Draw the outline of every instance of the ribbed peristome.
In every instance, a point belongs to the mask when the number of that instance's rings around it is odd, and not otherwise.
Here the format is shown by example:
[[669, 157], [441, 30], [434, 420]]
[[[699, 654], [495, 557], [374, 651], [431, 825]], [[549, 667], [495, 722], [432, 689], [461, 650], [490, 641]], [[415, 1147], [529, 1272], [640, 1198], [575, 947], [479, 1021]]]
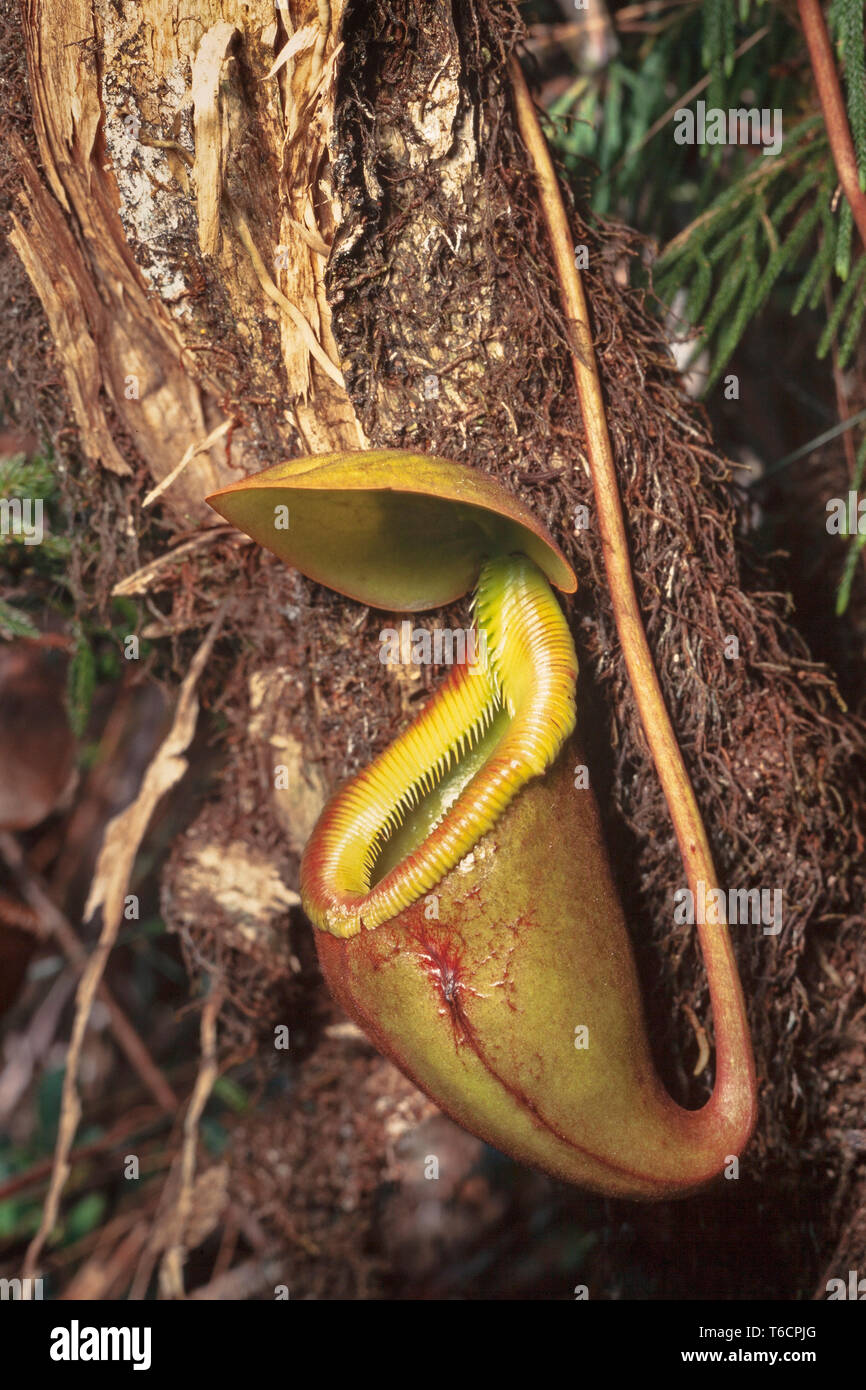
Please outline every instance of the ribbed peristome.
[[[484, 563], [475, 593], [474, 620], [478, 635], [475, 662], [456, 665], [431, 701], [392, 745], [333, 798], [322, 814], [305, 853], [300, 873], [304, 907], [316, 926], [343, 938], [380, 925], [432, 890], [493, 825], [523, 784], [549, 767], [574, 728], [577, 660], [568, 626], [544, 575], [525, 555], [495, 557]], [[422, 801], [439, 793], [443, 801], [428, 833], [375, 882], [377, 865], [390, 840]], [[461, 766], [488, 743], [486, 758], [460, 789]]]

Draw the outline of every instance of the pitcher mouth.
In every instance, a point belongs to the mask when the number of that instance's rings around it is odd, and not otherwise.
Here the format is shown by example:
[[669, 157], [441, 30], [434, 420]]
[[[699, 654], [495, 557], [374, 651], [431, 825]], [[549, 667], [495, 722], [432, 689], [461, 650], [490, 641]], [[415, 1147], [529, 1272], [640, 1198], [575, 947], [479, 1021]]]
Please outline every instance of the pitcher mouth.
[[523, 785], [548, 768], [575, 727], [577, 660], [567, 623], [542, 572], [525, 554], [493, 557], [484, 563], [473, 600], [479, 662], [457, 665], [426, 708], [383, 754], [349, 784], [326, 807], [307, 848], [301, 868], [302, 901], [315, 926], [344, 938], [384, 923], [436, 886], [490, 828]]

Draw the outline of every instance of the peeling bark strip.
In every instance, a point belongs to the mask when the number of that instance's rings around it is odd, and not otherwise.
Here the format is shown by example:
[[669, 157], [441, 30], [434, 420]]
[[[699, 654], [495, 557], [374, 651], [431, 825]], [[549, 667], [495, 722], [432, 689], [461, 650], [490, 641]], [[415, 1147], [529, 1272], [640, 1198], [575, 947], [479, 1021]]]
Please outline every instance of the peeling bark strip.
[[[162, 499], [182, 522], [212, 520], [200, 500], [207, 492], [269, 458], [357, 445], [364, 441], [341, 381], [323, 286], [324, 252], [336, 226], [327, 187], [327, 152], [339, 6], [327, 23], [291, 35], [299, 5], [180, 3], [170, 18], [158, 0], [118, 9], [107, 0], [26, 0], [23, 11], [37, 135], [50, 193], [31, 168], [14, 239], [58, 342], [83, 447], [91, 462], [127, 475], [137, 453], [157, 484], [179, 470]], [[279, 287], [280, 308], [264, 297], [262, 268]], [[200, 451], [228, 415], [234, 428]]]
[[[125, 472], [130, 464], [105, 442], [112, 431], [112, 414], [150, 464], [157, 479], [165, 474], [196, 436], [207, 434], [201, 395], [193, 380], [174, 371], [182, 344], [166, 307], [148, 293], [146, 280], [136, 263], [117, 214], [118, 190], [106, 157], [103, 102], [96, 51], [99, 39], [90, 3], [80, 0], [60, 5], [31, 0], [23, 10], [37, 138], [51, 192], [39, 188], [34, 170], [28, 175], [31, 202], [39, 199], [42, 226], [53, 224], [57, 230], [53, 245], [23, 226], [17, 233], [31, 277], [50, 317], [53, 299], [65, 299], [64, 326], [68, 334], [86, 346], [80, 355], [63, 353], [64, 366], [88, 458]], [[187, 506], [209, 479], [224, 476], [213, 462], [198, 465], [188, 479]], [[78, 253], [64, 256], [70, 237], [56, 226], [64, 211], [74, 226]]]
[[[84, 255], [76, 244], [61, 209], [37, 177], [35, 170], [28, 166], [22, 149], [21, 158], [26, 184], [20, 200], [26, 217], [26, 229], [14, 214], [11, 239], [42, 302], [63, 369], [67, 389], [81, 434], [82, 447], [90, 461], [124, 477], [132, 470], [116, 446], [101, 397], [102, 374], [99, 353], [94, 335], [105, 329], [103, 308], [89, 275]], [[66, 273], [59, 276], [53, 268], [60, 264]]]
[[204, 256], [216, 255], [220, 237], [220, 205], [229, 147], [230, 132], [226, 105], [220, 101], [220, 88], [230, 49], [239, 33], [235, 25], [222, 21], [207, 32], [198, 49], [192, 66], [192, 96], [194, 107], [195, 154], [193, 166], [196, 189], [199, 245]]

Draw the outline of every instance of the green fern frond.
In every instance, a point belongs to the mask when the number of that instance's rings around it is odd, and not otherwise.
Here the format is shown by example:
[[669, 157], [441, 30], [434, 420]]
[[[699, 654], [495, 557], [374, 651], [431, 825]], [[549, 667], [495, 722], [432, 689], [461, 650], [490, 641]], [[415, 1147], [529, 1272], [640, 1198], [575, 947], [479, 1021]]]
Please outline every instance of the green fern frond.
[[837, 594], [835, 611], [837, 616], [841, 617], [846, 611], [850, 598], [851, 589], [859, 557], [866, 543], [866, 533], [854, 536], [849, 545], [845, 558]]
[[850, 268], [853, 225], [853, 215], [850, 205], [844, 197], [840, 201], [840, 206], [836, 247], [835, 266], [836, 272], [839, 278], [844, 281], [848, 278]]
[[760, 308], [769, 292], [782, 272], [794, 261], [816, 228], [821, 216], [821, 206], [816, 203], [799, 218], [769, 260], [760, 281], [755, 302], [755, 311]]
[[[724, 317], [747, 277], [749, 267], [745, 258], [738, 258], [728, 270], [722, 284], [715, 297], [703, 327], [700, 340], [696, 345], [689, 361], [689, 366], [705, 343], [710, 340], [716, 328]], [[718, 369], [718, 362], [713, 365]]]
[[814, 194], [816, 186], [815, 172], [811, 165], [801, 178], [787, 194], [778, 202], [771, 215], [771, 221], [774, 227], [778, 227], [808, 193]]
[[812, 138], [822, 125], [822, 117], [816, 116], [801, 121], [786, 139], [787, 153], [775, 159], [761, 159], [754, 162], [744, 175], [718, 196], [706, 211], [662, 250], [656, 262], [656, 273], [666, 274], [670, 266], [683, 256], [690, 257], [717, 233], [719, 227], [728, 225], [726, 216], [740, 213], [743, 204], [754, 199], [757, 193], [768, 194], [770, 184], [799, 161], [805, 170], [812, 169], [815, 184], [820, 180], [820, 166], [827, 153], [826, 137]]
[[733, 0], [705, 0], [703, 7], [702, 59], [704, 68], [710, 75], [708, 103], [711, 107], [723, 104], [725, 87], [724, 77], [730, 77], [733, 70], [734, 58], [736, 15]]
[[712, 265], [706, 256], [701, 255], [696, 258], [696, 271], [685, 309], [685, 318], [691, 323], [698, 323], [712, 291]]
[[0, 598], [0, 633], [7, 638], [27, 638], [34, 639], [39, 637], [39, 631], [25, 614]]
[[67, 677], [67, 706], [71, 728], [77, 738], [82, 738], [86, 730], [96, 684], [96, 664], [94, 654], [84, 632], [79, 628], [76, 634], [75, 648], [69, 665]]
[[866, 294], [860, 294], [855, 300], [843, 332], [842, 331], [838, 357], [838, 366], [840, 370], [845, 370], [855, 350], [857, 344], [866, 306]]
[[[569, 157], [590, 158], [600, 171], [593, 193], [593, 207], [646, 226], [663, 242], [651, 272], [655, 293], [662, 303], [677, 303], [685, 337], [696, 337], [693, 357], [706, 350], [710, 361], [708, 390], [777, 285], [793, 314], [819, 309], [831, 283], [839, 295], [821, 340], [823, 356], [835, 334], [842, 366], [852, 359], [866, 315], [865, 281], [850, 206], [836, 194], [837, 177], [822, 113], [815, 106], [784, 132], [784, 147], [775, 157], [714, 145], [699, 153], [676, 144], [671, 133], [670, 98], [677, 91], [681, 103], [703, 74], [707, 107], [804, 110], [803, 38], [790, 9], [761, 0], [706, 0], [674, 7], [658, 27], [638, 39], [623, 36], [620, 52], [603, 75], [586, 80], [556, 111], [589, 114], [576, 138], [570, 131], [561, 147]], [[844, 81], [847, 111], [864, 188], [866, 184], [866, 68], [863, 0], [831, 0], [828, 19]]]
[[847, 112], [859, 168], [861, 190], [866, 191], [866, 47], [864, 43], [864, 8], [862, 0], [835, 0], [828, 13], [831, 31], [836, 35], [844, 69]]
[[[802, 247], [812, 233], [820, 217], [820, 206], [813, 206], [798, 221], [785, 239], [770, 257], [762, 273], [758, 276], [756, 264], [751, 264], [736, 312], [724, 328], [718, 339], [705, 389], [709, 389], [714, 385], [748, 325], [761, 308], [783, 270], [796, 259]], [[752, 261], [751, 246], [747, 243], [743, 254]], [[710, 332], [708, 320], [704, 335]]]
[[822, 359], [827, 353], [853, 295], [861, 284], [866, 273], [866, 253], [859, 257], [852, 272], [844, 284], [822, 333], [816, 350], [818, 358]]
[[757, 266], [753, 263], [748, 266], [745, 283], [736, 310], [726, 324], [718, 340], [715, 355], [708, 376], [705, 389], [709, 389], [720, 377], [728, 360], [754, 313], [752, 305], [758, 283]]
[[820, 298], [824, 288], [833, 272], [835, 253], [836, 227], [826, 199], [820, 197], [821, 218], [822, 228], [817, 251], [808, 270], [803, 277], [792, 302], [791, 309], [792, 316], [797, 316], [808, 301], [809, 308], [814, 308]]
[[[657, 293], [667, 303], [678, 290], [687, 292], [685, 317], [695, 325], [704, 314], [694, 355], [709, 345], [712, 359], [705, 392], [717, 381], [731, 353], [783, 274], [792, 270], [815, 238], [816, 257], [808, 267], [795, 297], [796, 312], [823, 287], [831, 273], [838, 247], [839, 218], [829, 211], [835, 175], [829, 162], [825, 132], [816, 135], [814, 118], [801, 122], [786, 141], [786, 154], [778, 159], [754, 161], [748, 170], [660, 255], [655, 268]], [[820, 244], [815, 233], [823, 227]], [[785, 178], [779, 178], [784, 160]]]

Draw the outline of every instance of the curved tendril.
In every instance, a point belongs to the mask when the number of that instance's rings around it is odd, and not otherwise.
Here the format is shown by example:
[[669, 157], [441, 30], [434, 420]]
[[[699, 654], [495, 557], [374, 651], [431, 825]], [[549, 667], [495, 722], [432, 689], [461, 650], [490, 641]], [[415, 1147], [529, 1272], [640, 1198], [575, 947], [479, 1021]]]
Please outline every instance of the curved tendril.
[[[334, 798], [322, 814], [305, 855], [300, 876], [304, 906], [316, 926], [344, 938], [389, 920], [435, 886], [489, 830], [522, 786], [551, 765], [574, 727], [577, 660], [567, 623], [542, 572], [524, 555], [494, 557], [484, 564], [475, 593], [476, 662], [456, 666], [429, 704], [389, 748]], [[390, 868], [388, 862], [396, 847], [402, 852]]]

